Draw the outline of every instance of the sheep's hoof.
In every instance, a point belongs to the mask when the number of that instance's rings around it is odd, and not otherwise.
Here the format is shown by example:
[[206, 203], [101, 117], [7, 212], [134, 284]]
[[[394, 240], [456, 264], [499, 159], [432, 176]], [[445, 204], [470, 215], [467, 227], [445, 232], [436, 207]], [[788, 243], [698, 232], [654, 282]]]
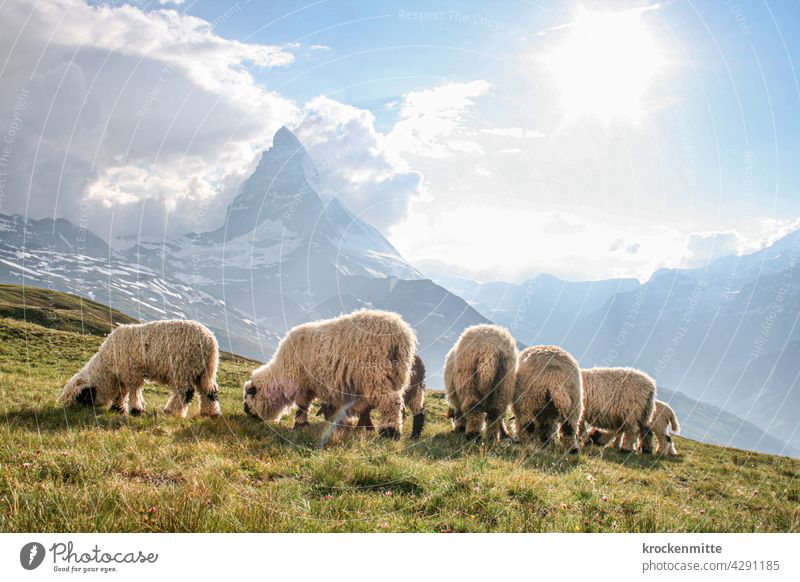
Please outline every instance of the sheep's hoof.
[[472, 441], [479, 440], [481, 436], [481, 432], [465, 432], [465, 438], [470, 441]]
[[385, 427], [380, 429], [379, 433], [383, 436], [390, 439], [395, 440], [399, 440], [401, 435], [400, 436], [400, 431], [393, 427]]
[[569, 454], [573, 455], [577, 455], [579, 453], [579, 449], [577, 447], [573, 447], [569, 449]]
[[132, 408], [130, 411], [130, 415], [138, 417], [144, 414], [145, 410], [143, 409]]
[[293, 426], [293, 430], [300, 430], [306, 428], [309, 424], [308, 420], [303, 422], [295, 422]]
[[126, 408], [120, 405], [112, 405], [110, 409], [111, 411], [116, 412], [121, 414], [125, 414], [127, 412]]

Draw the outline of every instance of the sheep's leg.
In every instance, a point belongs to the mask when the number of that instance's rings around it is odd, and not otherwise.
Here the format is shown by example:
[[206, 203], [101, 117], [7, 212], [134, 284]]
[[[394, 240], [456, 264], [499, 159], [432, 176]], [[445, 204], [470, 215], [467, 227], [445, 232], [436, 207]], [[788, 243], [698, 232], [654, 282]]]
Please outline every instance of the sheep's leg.
[[111, 409], [116, 412], [123, 414], [128, 414], [128, 402], [129, 398], [128, 391], [121, 387], [120, 390], [112, 404]]
[[200, 390], [201, 394], [200, 403], [200, 416], [217, 417], [221, 416], [221, 410], [218, 395], [218, 388], [215, 382], [205, 386], [201, 385]]
[[145, 403], [143, 395], [144, 391], [143, 385], [129, 388], [129, 392], [130, 414], [134, 416], [139, 416], [145, 412]]
[[612, 438], [613, 442], [612, 447], [615, 448], [619, 449], [622, 447], [623, 431], [619, 430], [615, 433], [614, 433]]
[[308, 417], [308, 409], [315, 395], [309, 390], [302, 390], [296, 402], [298, 408], [296, 412], [293, 427], [295, 429], [303, 428], [309, 424]]
[[379, 433], [384, 436], [394, 439], [399, 439], [402, 432], [402, 414], [403, 406], [402, 393], [398, 392], [393, 392], [379, 397], [376, 407], [381, 415], [381, 422], [378, 428]]
[[406, 394], [406, 403], [412, 414], [412, 428], [411, 439], [418, 439], [422, 433], [425, 421], [425, 411], [424, 406], [425, 396], [425, 392], [424, 388], [418, 385], [411, 389], [414, 391], [410, 394]]
[[667, 451], [667, 453], [671, 456], [677, 456], [678, 454], [672, 438], [669, 434], [666, 434], [665, 437], [669, 444]]
[[167, 414], [175, 415], [184, 418], [187, 416], [190, 404], [194, 396], [194, 388], [191, 386], [181, 389], [176, 386], [172, 388], [172, 393], [165, 407], [164, 412]]
[[637, 436], [637, 431], [626, 425], [622, 429], [622, 437], [620, 446], [620, 450], [624, 452], [633, 452], [634, 446]]
[[487, 440], [492, 443], [496, 443], [500, 441], [501, 436], [504, 431], [502, 413], [497, 410], [492, 410], [487, 413], [486, 418], [487, 423], [486, 432]]
[[653, 432], [651, 427], [643, 423], [639, 423], [639, 436], [641, 451], [644, 454], [651, 454], [653, 451], [653, 439], [654, 441]]
[[371, 419], [371, 415], [372, 407], [368, 406], [364, 410], [360, 411], [358, 417], [357, 428], [360, 428], [371, 431], [375, 429]]

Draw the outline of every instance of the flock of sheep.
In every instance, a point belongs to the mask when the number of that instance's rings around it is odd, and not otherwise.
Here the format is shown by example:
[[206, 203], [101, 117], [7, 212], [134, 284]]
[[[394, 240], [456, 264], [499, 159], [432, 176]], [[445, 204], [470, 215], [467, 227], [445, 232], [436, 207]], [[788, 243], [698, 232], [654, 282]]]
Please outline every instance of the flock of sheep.
[[[476, 439], [483, 433], [490, 443], [512, 435], [504, 419], [511, 408], [517, 440], [524, 442], [535, 440], [545, 445], [558, 441], [575, 454], [581, 445], [592, 443], [651, 454], [654, 434], [658, 440], [658, 453], [677, 455], [669, 430], [680, 431], [673, 409], [657, 399], [654, 379], [632, 368], [582, 368], [571, 354], [557, 346], [533, 346], [518, 352], [516, 340], [502, 327], [484, 324], [466, 328], [445, 359], [444, 378], [450, 418], [454, 429]], [[267, 421], [278, 421], [296, 406], [294, 428], [307, 425], [310, 404], [317, 399], [321, 413], [333, 428], [334, 437], [354, 425], [372, 430], [371, 412], [375, 408], [380, 413], [379, 433], [395, 439], [401, 436], [404, 409], [408, 406], [413, 416], [411, 438], [419, 438], [424, 427], [425, 367], [416, 352], [416, 333], [396, 312], [361, 310], [332, 319], [295, 326], [282, 340], [270, 362], [256, 369], [244, 386], [243, 408], [248, 415]], [[172, 392], [164, 412], [185, 417], [196, 392], [199, 396], [201, 416], [220, 416], [216, 377], [220, 350], [213, 333], [200, 323], [184, 320], [167, 320], [115, 328], [88, 363], [66, 383], [60, 398], [61, 403], [104, 407], [135, 415], [145, 412], [143, 389], [145, 380], [166, 384]]]

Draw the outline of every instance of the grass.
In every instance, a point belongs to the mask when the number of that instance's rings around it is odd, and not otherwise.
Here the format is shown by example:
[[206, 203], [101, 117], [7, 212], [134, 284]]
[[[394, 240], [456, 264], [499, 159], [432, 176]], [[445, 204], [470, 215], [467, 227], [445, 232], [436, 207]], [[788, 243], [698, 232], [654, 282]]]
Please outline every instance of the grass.
[[241, 411], [241, 387], [256, 363], [225, 354], [219, 379], [223, 419], [177, 419], [158, 413], [168, 399], [164, 386], [147, 386], [148, 414], [138, 418], [84, 409], [61, 409], [54, 403], [62, 385], [96, 349], [103, 338], [5, 318], [0, 324], [0, 532], [60, 531], [185, 532], [205, 531], [344, 532], [354, 531], [503, 532], [797, 531], [800, 524], [800, 461], [708, 445], [678, 438], [679, 459], [661, 459], [594, 448], [585, 449], [576, 459], [556, 450], [537, 450], [507, 442], [494, 448], [468, 443], [450, 430], [444, 418], [445, 404], [439, 393], [429, 397], [427, 426], [422, 441], [390, 442], [370, 434], [353, 433], [340, 444], [320, 451], [317, 445], [326, 426], [319, 420], [303, 431], [253, 421]]

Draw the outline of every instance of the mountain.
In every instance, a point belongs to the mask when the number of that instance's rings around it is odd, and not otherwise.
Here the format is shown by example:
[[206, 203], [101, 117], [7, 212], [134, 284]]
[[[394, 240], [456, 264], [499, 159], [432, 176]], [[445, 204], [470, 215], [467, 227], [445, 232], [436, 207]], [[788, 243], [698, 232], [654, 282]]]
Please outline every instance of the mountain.
[[717, 407], [691, 398], [682, 393], [659, 386], [658, 398], [668, 403], [674, 410], [681, 425], [681, 435], [694, 440], [722, 446], [756, 450], [767, 453], [800, 458], [800, 449], [789, 445], [767, 433], [755, 425]]
[[486, 318], [506, 327], [522, 342], [529, 345], [544, 344], [562, 344], [570, 333], [580, 314], [594, 311], [616, 294], [638, 288], [641, 284], [635, 279], [617, 279], [583, 282], [573, 282], [562, 280], [552, 275], [540, 274], [519, 284], [504, 282], [479, 283], [471, 280], [437, 273], [432, 278], [446, 288], [462, 297]]
[[[697, 269], [660, 269], [644, 284], [624, 279], [571, 283], [544, 274], [520, 285], [501, 283], [480, 284], [457, 278], [437, 277], [449, 290], [459, 292], [484, 315], [512, 329], [519, 340], [527, 344], [558, 343], [571, 351], [585, 368], [596, 365], [635, 366], [653, 375], [660, 385], [667, 385], [695, 400], [710, 403], [749, 422], [797, 450], [800, 442], [796, 413], [800, 398], [800, 269], [796, 269], [800, 254], [800, 232], [794, 232], [757, 252], [746, 255], [721, 257]], [[750, 448], [758, 448], [763, 439], [753, 441]]]
[[225, 349], [258, 359], [267, 359], [286, 330], [294, 325], [321, 317], [333, 317], [361, 305], [398, 311], [417, 330], [421, 355], [426, 360], [433, 386], [440, 382], [443, 357], [464, 327], [488, 321], [464, 301], [431, 281], [409, 264], [380, 232], [353, 214], [338, 198], [322, 199], [317, 193], [318, 174], [309, 155], [291, 131], [283, 127], [275, 134], [272, 146], [262, 154], [252, 175], [242, 184], [228, 208], [223, 223], [213, 231], [176, 236], [115, 239], [111, 248], [104, 240], [63, 220], [30, 220], [0, 215], [0, 282], [21, 283], [64, 290], [97, 299], [144, 320], [168, 317], [191, 317], [204, 322], [216, 332]]
[[65, 291], [96, 301], [141, 320], [172, 318], [192, 318], [202, 321], [214, 331], [224, 350], [253, 355], [261, 353], [262, 345], [275, 346], [281, 337], [276, 331], [257, 326], [242, 313], [215, 296], [185, 280], [173, 278], [169, 274], [132, 261], [111, 248], [99, 237], [62, 219], [29, 220], [19, 216], [0, 215], [0, 282]]

